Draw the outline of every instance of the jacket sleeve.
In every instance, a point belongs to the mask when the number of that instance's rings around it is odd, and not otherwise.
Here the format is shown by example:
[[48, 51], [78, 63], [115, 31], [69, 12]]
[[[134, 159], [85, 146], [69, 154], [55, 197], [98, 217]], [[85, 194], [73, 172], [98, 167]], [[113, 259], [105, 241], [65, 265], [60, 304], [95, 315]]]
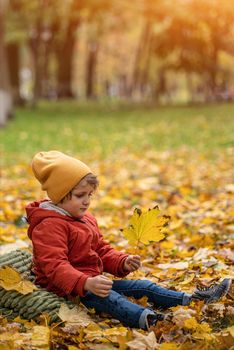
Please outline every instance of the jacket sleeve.
[[103, 265], [104, 271], [112, 274], [118, 277], [123, 277], [129, 274], [129, 272], [125, 271], [123, 268], [124, 262], [125, 260], [128, 256], [128, 254], [123, 253], [111, 247], [110, 244], [105, 241], [102, 236], [98, 227], [97, 223], [96, 222], [96, 227], [98, 231], [99, 238], [98, 245], [96, 251], [99, 255], [103, 263]]
[[68, 229], [65, 223], [62, 221], [58, 223], [53, 221], [53, 223], [48, 220], [45, 220], [34, 228], [32, 235], [33, 250], [34, 258], [36, 263], [47, 278], [49, 282], [61, 290], [67, 295], [73, 291], [74, 292], [81, 296], [85, 296], [84, 285], [89, 276], [73, 268], [68, 259]]

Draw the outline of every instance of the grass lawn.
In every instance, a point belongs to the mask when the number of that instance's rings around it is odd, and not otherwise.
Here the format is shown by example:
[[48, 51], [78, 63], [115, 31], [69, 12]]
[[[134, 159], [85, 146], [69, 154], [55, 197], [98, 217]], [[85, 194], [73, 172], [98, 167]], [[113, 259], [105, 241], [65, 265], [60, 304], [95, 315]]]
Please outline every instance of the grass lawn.
[[105, 157], [124, 148], [131, 152], [142, 153], [144, 149], [165, 150], [178, 149], [184, 145], [195, 149], [204, 154], [214, 155], [216, 151], [233, 146], [234, 124], [234, 104], [219, 104], [203, 106], [187, 106], [165, 107], [134, 105], [98, 104], [93, 103], [87, 104], [74, 101], [63, 101], [59, 102], [41, 102], [37, 109], [27, 108], [18, 108], [15, 112], [15, 118], [9, 122], [5, 128], [1, 130], [1, 139], [4, 163], [14, 163], [18, 161], [28, 161], [34, 153], [40, 150], [56, 149], [76, 155], [91, 155]]

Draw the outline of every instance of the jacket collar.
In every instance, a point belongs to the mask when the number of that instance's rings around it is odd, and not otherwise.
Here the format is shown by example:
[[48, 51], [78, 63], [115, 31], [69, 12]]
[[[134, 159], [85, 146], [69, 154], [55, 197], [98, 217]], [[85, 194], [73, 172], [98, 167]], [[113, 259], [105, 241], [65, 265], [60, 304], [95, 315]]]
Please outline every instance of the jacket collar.
[[53, 203], [51, 202], [53, 201], [44, 201], [40, 203], [39, 207], [43, 209], [50, 210], [54, 211], [62, 215], [69, 216], [71, 217], [71, 215], [65, 210], [59, 207]]

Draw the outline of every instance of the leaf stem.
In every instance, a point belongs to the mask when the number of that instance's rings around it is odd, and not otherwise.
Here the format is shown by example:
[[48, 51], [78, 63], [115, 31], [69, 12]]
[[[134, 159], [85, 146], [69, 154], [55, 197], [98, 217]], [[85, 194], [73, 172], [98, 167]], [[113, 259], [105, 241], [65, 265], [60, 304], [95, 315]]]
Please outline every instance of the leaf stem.
[[136, 256], [139, 251], [139, 244], [140, 240], [138, 239], [135, 247], [135, 251], [134, 253]]

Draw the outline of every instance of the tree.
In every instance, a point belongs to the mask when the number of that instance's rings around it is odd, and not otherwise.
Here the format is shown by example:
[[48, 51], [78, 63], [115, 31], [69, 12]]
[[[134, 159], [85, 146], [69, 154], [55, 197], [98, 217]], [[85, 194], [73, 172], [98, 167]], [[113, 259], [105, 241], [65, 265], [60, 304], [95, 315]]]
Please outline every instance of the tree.
[[[23, 101], [20, 95], [20, 59], [22, 39], [21, 37], [22, 31], [20, 28], [21, 26], [19, 22], [19, 18], [18, 14], [21, 12], [22, 4], [16, 0], [12, 0], [8, 2], [6, 14], [5, 16], [7, 20], [6, 23], [7, 30], [6, 45], [7, 59], [9, 67], [9, 71], [13, 100], [15, 105], [23, 103]], [[10, 21], [8, 20], [10, 16]]]
[[113, 5], [110, 1], [106, 0], [101, 0], [98, 2], [94, 0], [89, 0], [87, 11], [86, 19], [87, 29], [87, 39], [86, 64], [85, 71], [86, 85], [85, 94], [87, 99], [96, 97], [95, 84], [97, 72], [98, 53], [100, 48], [101, 38], [105, 35], [105, 31], [108, 31], [108, 17], [110, 17], [114, 9]]
[[85, 2], [73, 0], [67, 7], [67, 13], [65, 21], [65, 26], [61, 24], [61, 18], [57, 17], [55, 28], [57, 32], [57, 39], [54, 44], [54, 48], [58, 65], [57, 86], [57, 91], [58, 97], [73, 97], [74, 95], [72, 89], [73, 65], [74, 54], [74, 50], [77, 40], [77, 31], [81, 23], [82, 19], [82, 11], [85, 7]]
[[4, 126], [6, 124], [7, 120], [11, 115], [13, 106], [10, 83], [9, 70], [6, 54], [6, 49], [4, 39], [4, 18], [6, 6], [6, 2], [1, 1], [0, 4], [0, 63], [1, 61], [0, 68], [0, 126]]
[[215, 93], [219, 83], [218, 79], [221, 75], [221, 81], [226, 78], [224, 76], [225, 72], [221, 69], [219, 57], [222, 51], [231, 55], [233, 52], [233, 22], [234, 24], [233, 7], [229, 1], [224, 0], [221, 5], [218, 1], [209, 0], [199, 1], [193, 0], [185, 2], [178, 0], [181, 6], [175, 7], [173, 13], [167, 11], [162, 30], [155, 33], [153, 41], [153, 51], [155, 56], [161, 58], [163, 71], [182, 71], [186, 73], [189, 81], [190, 75], [194, 73], [198, 75], [202, 83], [207, 100], [215, 98]]
[[221, 4], [219, 0], [207, 0], [203, 2], [197, 2], [193, 0], [191, 4], [191, 10], [196, 13], [199, 24], [204, 26], [206, 33], [203, 34], [203, 39], [205, 43], [203, 50], [199, 53], [202, 57], [202, 72], [204, 75], [204, 84], [208, 94], [208, 98], [215, 99], [216, 97], [216, 91], [226, 78], [226, 72], [221, 68], [220, 53], [225, 52], [226, 54], [233, 55], [234, 51], [234, 43], [233, 39], [234, 31], [234, 8], [233, 3], [227, 0], [223, 0]]
[[149, 79], [150, 63], [152, 56], [152, 41], [154, 36], [153, 32], [153, 28], [155, 23], [162, 16], [164, 8], [163, 0], [158, 0], [154, 1], [150, 0], [145, 0], [140, 4], [138, 10], [140, 10], [142, 15], [142, 28], [137, 47], [133, 71], [131, 89], [133, 94], [135, 91], [144, 92], [147, 83]]

